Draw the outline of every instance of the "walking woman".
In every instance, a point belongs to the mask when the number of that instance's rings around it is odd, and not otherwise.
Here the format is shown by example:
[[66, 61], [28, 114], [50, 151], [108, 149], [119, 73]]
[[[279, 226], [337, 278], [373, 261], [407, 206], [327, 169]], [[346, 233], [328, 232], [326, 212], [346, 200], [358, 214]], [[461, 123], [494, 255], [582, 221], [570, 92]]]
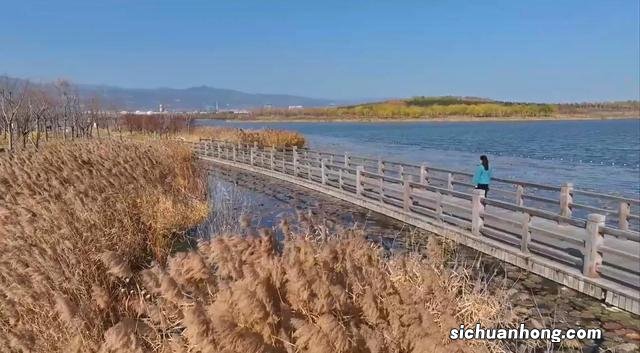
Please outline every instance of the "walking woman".
[[487, 196], [492, 175], [492, 171], [489, 167], [489, 163], [488, 159], [486, 155], [481, 155], [480, 158], [481, 164], [477, 166], [473, 178], [473, 183], [477, 186], [474, 188], [485, 190], [485, 197]]

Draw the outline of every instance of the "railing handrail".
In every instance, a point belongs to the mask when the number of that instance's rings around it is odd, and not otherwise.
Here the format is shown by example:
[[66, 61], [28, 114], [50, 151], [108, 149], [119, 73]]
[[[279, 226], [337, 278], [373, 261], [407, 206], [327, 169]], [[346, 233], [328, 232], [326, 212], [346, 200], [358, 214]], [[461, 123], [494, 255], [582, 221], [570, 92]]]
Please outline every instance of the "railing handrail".
[[[347, 155], [351, 158], [355, 158], [372, 162], [382, 161], [382, 163], [419, 169], [426, 166], [427, 170], [445, 173], [450, 173], [463, 176], [471, 177], [474, 175], [468, 172], [440, 167], [436, 167], [426, 164], [418, 164], [396, 161], [385, 160], [353, 155]], [[626, 202], [635, 205], [640, 205], [640, 199], [636, 199], [628, 197], [615, 195], [608, 193], [603, 193], [577, 188], [573, 188], [572, 193], [592, 197], [605, 198], [614, 201]], [[514, 185], [526, 186], [538, 189], [552, 191], [560, 191], [562, 187], [528, 181], [511, 179], [496, 177], [492, 177], [492, 181]], [[345, 157], [343, 155], [332, 152], [323, 151], [306, 148], [299, 148], [298, 152], [306, 151], [318, 154], [329, 155], [336, 157]], [[209, 141], [222, 143], [231, 145], [235, 144], [226, 141], [211, 139], [199, 139], [202, 141]], [[292, 150], [292, 148], [287, 148], [287, 150]], [[247, 143], [243, 146], [249, 146]]]
[[[572, 215], [570, 205], [586, 207], [572, 202], [570, 183], [561, 187], [560, 212], [554, 212], [517, 203], [486, 197], [484, 191], [475, 189], [471, 193], [453, 190], [451, 176], [447, 176], [445, 185], [425, 183], [424, 169], [420, 169], [419, 181], [414, 180], [415, 174], [404, 173], [404, 167], [387, 176], [379, 166], [367, 166], [351, 163], [348, 155], [342, 162], [333, 154], [317, 154], [317, 158], [306, 158], [308, 151], [293, 147], [290, 154], [287, 150], [259, 149], [255, 146], [221, 143], [217, 145], [195, 143], [194, 148], [199, 155], [218, 157], [221, 162], [228, 161], [239, 167], [247, 166], [249, 170], [274, 176], [313, 188], [373, 209], [409, 223], [415, 218], [430, 223], [456, 227], [467, 240], [455, 240], [466, 244], [469, 239], [490, 239], [499, 243], [498, 248], [524, 259], [548, 263], [568, 265], [574, 269], [578, 267], [584, 277], [596, 279], [602, 276], [637, 292], [639, 275], [633, 264], [640, 257], [634, 249], [640, 245], [640, 231], [610, 227], [605, 224], [607, 210], [586, 205], [589, 210], [602, 213], [591, 213], [583, 220]], [[623, 209], [622, 205], [617, 215], [629, 217], [629, 208]], [[515, 193], [520, 197], [525, 197], [521, 188]], [[579, 250], [578, 256], [567, 249]], [[495, 248], [491, 249], [487, 254], [494, 254]], [[342, 192], [336, 196], [335, 191]]]

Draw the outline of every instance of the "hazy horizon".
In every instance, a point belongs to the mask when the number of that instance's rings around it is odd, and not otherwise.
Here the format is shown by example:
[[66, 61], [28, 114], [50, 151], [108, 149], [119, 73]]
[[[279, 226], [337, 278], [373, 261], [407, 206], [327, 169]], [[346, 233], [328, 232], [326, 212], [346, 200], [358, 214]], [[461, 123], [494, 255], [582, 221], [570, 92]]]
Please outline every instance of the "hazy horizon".
[[38, 81], [51, 81], [63, 76], [79, 84], [112, 86], [131, 89], [210, 87], [265, 94], [280, 94], [346, 101], [429, 96], [474, 96], [506, 101], [549, 102], [623, 101], [640, 99], [640, 4], [636, 1], [605, 2], [576, 0], [557, 2], [547, 0], [531, 2], [495, 1], [489, 4], [462, 1], [430, 3], [424, 1], [348, 3], [329, 1], [320, 3], [239, 1], [230, 3], [159, 1], [142, 0], [134, 3], [112, 0], [98, 3], [74, 1], [45, 2], [39, 1], [7, 3], [0, 14], [0, 74]]

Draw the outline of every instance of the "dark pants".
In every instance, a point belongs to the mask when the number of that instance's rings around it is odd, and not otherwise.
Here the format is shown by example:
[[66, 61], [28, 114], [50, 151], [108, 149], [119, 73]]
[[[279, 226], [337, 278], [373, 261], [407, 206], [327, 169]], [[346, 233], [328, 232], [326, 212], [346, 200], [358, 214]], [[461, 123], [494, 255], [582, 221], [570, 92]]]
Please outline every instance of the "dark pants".
[[476, 189], [480, 189], [485, 191], [485, 196], [486, 198], [489, 190], [489, 185], [487, 184], [477, 184]]

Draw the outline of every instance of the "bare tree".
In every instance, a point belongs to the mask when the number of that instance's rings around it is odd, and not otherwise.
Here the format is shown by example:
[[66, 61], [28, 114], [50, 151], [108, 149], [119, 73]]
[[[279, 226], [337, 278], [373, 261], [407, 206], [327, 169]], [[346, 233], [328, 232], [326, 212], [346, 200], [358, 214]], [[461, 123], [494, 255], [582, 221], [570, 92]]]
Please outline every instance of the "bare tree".
[[79, 136], [79, 131], [78, 127], [82, 118], [82, 113], [79, 98], [72, 85], [69, 81], [60, 79], [55, 84], [55, 85], [59, 93], [61, 101], [61, 113], [62, 121], [63, 139], [67, 140], [67, 133], [70, 132], [69, 136], [73, 139]]
[[28, 85], [27, 83], [21, 84], [16, 80], [12, 80], [6, 77], [2, 77], [0, 80], [0, 112], [2, 115], [5, 136], [8, 140], [8, 150], [9, 152], [13, 151], [15, 147], [16, 127], [16, 123], [23, 105], [25, 95], [24, 92]]
[[[32, 137], [32, 141], [37, 150], [39, 146], [42, 131], [45, 131], [45, 139], [48, 140], [48, 121], [54, 110], [54, 102], [50, 95], [42, 88], [37, 89], [32, 89], [28, 91], [27, 100], [28, 112], [32, 126], [30, 132], [36, 131], [35, 132]], [[23, 146], [27, 144], [23, 136]]]

